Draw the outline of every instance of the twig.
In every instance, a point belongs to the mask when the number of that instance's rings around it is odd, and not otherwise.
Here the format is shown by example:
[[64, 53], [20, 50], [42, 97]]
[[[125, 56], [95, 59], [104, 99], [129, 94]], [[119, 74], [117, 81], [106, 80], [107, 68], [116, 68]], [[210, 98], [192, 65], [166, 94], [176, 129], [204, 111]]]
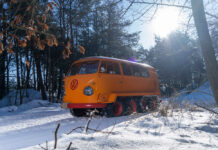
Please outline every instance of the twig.
[[125, 17], [125, 15], [133, 4], [135, 0], [132, 0], [132, 1], [128, 7], [126, 8], [124, 12], [121, 16], [121, 19], [124, 15]]
[[48, 148], [45, 148], [39, 144], [39, 147], [43, 149], [44, 150], [48, 150]]
[[90, 116], [85, 127], [85, 128], [84, 132], [87, 133], [89, 125], [91, 121], [93, 116], [94, 116], [97, 111], [96, 109], [90, 112]]
[[48, 150], [48, 141], [46, 139], [46, 149]]
[[208, 110], [208, 111], [218, 115], [218, 112], [215, 111], [204, 106], [198, 105], [200, 104], [195, 103], [195, 105], [206, 110]]
[[[87, 132], [89, 130], [102, 133], [107, 134], [115, 134], [115, 133], [110, 131], [110, 132], [100, 130], [94, 129], [87, 127]], [[68, 135], [72, 133], [74, 131], [78, 129], [85, 129], [85, 127], [80, 126], [78, 127], [77, 127], [73, 129], [68, 133], [66, 134]]]
[[114, 135], [114, 132], [111, 132], [114, 130], [116, 122], [113, 127], [110, 132], [109, 132], [107, 136], [109, 137], [109, 135], [113, 133]]
[[55, 131], [55, 138], [54, 149], [56, 149], [57, 145], [57, 133], [60, 126], [60, 123], [58, 123], [58, 124]]
[[68, 133], [66, 134], [68, 135], [72, 133], [74, 131], [78, 129], [83, 129], [85, 127], [80, 127], [82, 126], [78, 127], [77, 127], [73, 129]]
[[[154, 2], [148, 2], [142, 1], [144, 2], [139, 1], [135, 1], [134, 4], [144, 4], [155, 5], [166, 6], [171, 7], [175, 7], [185, 9], [183, 8], [188, 9], [192, 9], [192, 7], [190, 6], [184, 5], [180, 5], [172, 4], [164, 3], [160, 2], [162, 3]], [[208, 12], [205, 12], [205, 14], [211, 17], [218, 19], [218, 16], [215, 15]]]
[[87, 129], [90, 130], [97, 132], [108, 134], [115, 134], [115, 133], [110, 131], [110, 132], [100, 130], [89, 128]]
[[70, 150], [72, 143], [71, 141], [70, 143], [66, 150]]
[[97, 109], [95, 109], [89, 113], [89, 117], [90, 116], [85, 127], [84, 133], [85, 132], [86, 134], [90, 123], [92, 119], [96, 112], [97, 113], [98, 113]]

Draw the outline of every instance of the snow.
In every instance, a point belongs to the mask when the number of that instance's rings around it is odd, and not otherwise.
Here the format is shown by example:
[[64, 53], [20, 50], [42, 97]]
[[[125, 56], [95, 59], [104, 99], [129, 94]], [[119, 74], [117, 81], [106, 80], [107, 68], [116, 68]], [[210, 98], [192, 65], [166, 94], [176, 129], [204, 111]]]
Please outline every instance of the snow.
[[[15, 100], [16, 102], [16, 104], [20, 104], [20, 91], [18, 90], [14, 90], [11, 92], [6, 96], [1, 99], [0, 100], [0, 107], [11, 106], [11, 105], [15, 105]], [[25, 90], [21, 90], [21, 96], [23, 96], [23, 103], [25, 103], [30, 102], [33, 98], [36, 99], [42, 99], [41, 97], [41, 93], [33, 89], [27, 89]]]
[[57, 125], [59, 122], [61, 124], [58, 132], [58, 140], [57, 149], [61, 150], [67, 148], [70, 142], [72, 142], [71, 149], [91, 150], [112, 149], [137, 149], [141, 150], [148, 149], [152, 150], [161, 149], [165, 150], [172, 149], [196, 149], [200, 150], [207, 149], [218, 149], [218, 116], [212, 114], [205, 110], [197, 108], [176, 108], [168, 110], [168, 116], [162, 116], [159, 112], [135, 114], [128, 116], [109, 118], [99, 116], [95, 116], [91, 121], [89, 128], [100, 130], [107, 132], [112, 132], [112, 134], [89, 131], [86, 133], [82, 130], [79, 129], [74, 131], [68, 135], [68, 134], [73, 128], [86, 126], [88, 119], [87, 117], [72, 117], [68, 110], [62, 109], [60, 108], [59, 104], [54, 104], [41, 100], [35, 100], [25, 104], [18, 106], [14, 110], [10, 112], [6, 109], [7, 107], [0, 109], [0, 141], [1, 149], [8, 150], [22, 149], [23, 150], [39, 150], [43, 149], [39, 145], [46, 148], [46, 142], [47, 140], [49, 149], [53, 149], [54, 143], [54, 132]]
[[[188, 90], [185, 89], [178, 94], [177, 93], [176, 97], [173, 97], [173, 101], [177, 100], [175, 101], [179, 102], [192, 104], [198, 103], [199, 104], [208, 105], [212, 106], [215, 105], [215, 100], [210, 86], [209, 82], [206, 82], [201, 85], [203, 86], [201, 86], [190, 93], [185, 92]], [[171, 97], [170, 99], [172, 99]]]
[[[174, 149], [183, 150], [190, 149], [199, 150], [203, 150], [207, 149], [214, 150], [218, 149], [218, 115], [213, 114], [208, 111], [193, 105], [195, 103], [204, 103], [208, 105], [215, 103], [214, 98], [210, 96], [211, 92], [209, 84], [205, 83], [198, 89], [188, 94], [181, 93], [177, 98], [165, 99], [162, 104], [160, 110], [156, 112], [152, 112], [135, 114], [129, 116], [125, 116], [109, 118], [98, 116], [94, 116], [89, 124], [89, 128], [103, 131], [99, 132], [88, 130], [87, 134], [84, 130], [89, 119], [88, 117], [73, 117], [68, 110], [62, 109], [59, 104], [51, 103], [47, 101], [41, 100], [41, 95], [37, 92], [33, 90], [27, 90], [29, 96], [24, 97], [24, 104], [15, 106], [8, 103], [9, 99], [14, 105], [16, 91], [14, 91], [0, 101], [5, 107], [0, 108], [0, 149], [5, 150], [42, 150], [42, 147], [46, 148], [46, 141], [48, 141], [48, 149], [53, 149], [54, 145], [54, 132], [59, 122], [60, 126], [58, 133], [57, 150], [66, 149], [71, 141], [72, 142], [71, 149], [90, 150], [108, 150], [112, 149], [127, 150], [133, 149], [146, 150], [144, 149], [155, 150], [159, 149], [166, 150]], [[69, 134], [67, 133], [78, 127], [82, 127], [82, 129], [78, 129]], [[191, 104], [184, 105], [176, 105], [179, 103], [187, 102]], [[214, 111], [218, 112], [218, 108], [210, 106], [210, 109], [214, 109]]]

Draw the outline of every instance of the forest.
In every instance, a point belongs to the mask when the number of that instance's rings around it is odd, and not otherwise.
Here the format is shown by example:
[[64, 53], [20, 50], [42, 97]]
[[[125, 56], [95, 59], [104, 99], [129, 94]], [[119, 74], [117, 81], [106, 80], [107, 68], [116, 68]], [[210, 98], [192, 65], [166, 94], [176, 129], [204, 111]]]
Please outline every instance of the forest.
[[[23, 1], [15, 0], [9, 1], [1, 1], [0, 8], [1, 8], [0, 53], [0, 77], [0, 99], [15, 89], [21, 98], [20, 104], [22, 104], [22, 98], [25, 93], [20, 89], [27, 89], [31, 88], [40, 91], [43, 99], [47, 99], [54, 102], [60, 102], [63, 95], [63, 79], [70, 66], [74, 61], [84, 57], [95, 56], [105, 56], [119, 58], [127, 60], [133, 58], [139, 62], [150, 64], [156, 69], [159, 77], [160, 86], [163, 95], [168, 96], [185, 88], [192, 90], [200, 86], [207, 78], [205, 63], [204, 59], [198, 39], [190, 33], [194, 31], [193, 24], [187, 22], [187, 26], [191, 26], [188, 33], [187, 30], [178, 30], [170, 33], [168, 37], [163, 37], [155, 36], [155, 44], [149, 48], [145, 48], [139, 43], [140, 35], [140, 31], [129, 33], [127, 28], [135, 22], [129, 17], [123, 17], [129, 8], [122, 7], [126, 2], [112, 0], [108, 1], [96, 0], [85, 1], [81, 0], [59, 0], [52, 2], [45, 0], [34, 1], [30, 0]], [[215, 52], [217, 57], [218, 49], [218, 27], [216, 15], [206, 12], [209, 16], [209, 29]]]
[[163, 149], [170, 150], [174, 149], [182, 150], [186, 149], [201, 150], [218, 150], [218, 14], [218, 0], [212, 0], [0, 0], [0, 149], [9, 150], [48, 150], [53, 149], [64, 150], [109, 150], [113, 149], [126, 150], [143, 150], [147, 149], [152, 150]]

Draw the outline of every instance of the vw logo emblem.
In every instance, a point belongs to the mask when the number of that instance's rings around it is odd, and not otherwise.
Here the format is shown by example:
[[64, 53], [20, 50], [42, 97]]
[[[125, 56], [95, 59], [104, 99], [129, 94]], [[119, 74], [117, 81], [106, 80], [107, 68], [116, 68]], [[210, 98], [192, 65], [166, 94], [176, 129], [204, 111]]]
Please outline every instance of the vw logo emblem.
[[71, 90], [75, 90], [77, 88], [78, 84], [78, 80], [77, 79], [73, 79], [70, 84], [70, 86]]

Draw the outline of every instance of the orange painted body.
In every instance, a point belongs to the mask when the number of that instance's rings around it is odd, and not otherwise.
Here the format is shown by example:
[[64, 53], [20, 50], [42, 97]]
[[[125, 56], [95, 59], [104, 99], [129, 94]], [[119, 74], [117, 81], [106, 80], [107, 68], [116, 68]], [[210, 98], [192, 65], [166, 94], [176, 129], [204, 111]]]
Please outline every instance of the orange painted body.
[[[72, 64], [73, 67], [76, 64], [82, 64], [85, 62], [91, 62], [95, 61], [98, 62], [96, 72], [92, 73], [84, 74], [76, 73], [73, 75], [69, 75], [65, 77], [64, 81], [65, 95], [62, 102], [69, 104], [101, 104], [114, 103], [118, 97], [137, 96], [158, 96], [160, 99], [160, 94], [158, 80], [157, 75], [153, 67], [145, 64], [141, 64], [124, 60], [104, 57], [88, 57], [90, 58], [85, 58], [77, 61]], [[119, 68], [119, 74], [110, 73], [106, 73], [102, 72], [104, 66], [103, 62], [107, 64], [112, 62], [118, 64]], [[138, 65], [140, 69], [147, 69], [148, 77], [138, 76], [133, 76], [134, 70]], [[133, 75], [124, 75], [124, 70], [122, 64], [130, 67], [131, 73]], [[84, 89], [87, 87], [91, 87], [93, 90], [93, 94], [89, 96], [84, 94]], [[104, 107], [107, 105], [101, 105], [97, 107]], [[84, 106], [84, 108], [89, 108], [89, 105]], [[107, 65], [107, 66], [109, 70], [110, 65]]]

